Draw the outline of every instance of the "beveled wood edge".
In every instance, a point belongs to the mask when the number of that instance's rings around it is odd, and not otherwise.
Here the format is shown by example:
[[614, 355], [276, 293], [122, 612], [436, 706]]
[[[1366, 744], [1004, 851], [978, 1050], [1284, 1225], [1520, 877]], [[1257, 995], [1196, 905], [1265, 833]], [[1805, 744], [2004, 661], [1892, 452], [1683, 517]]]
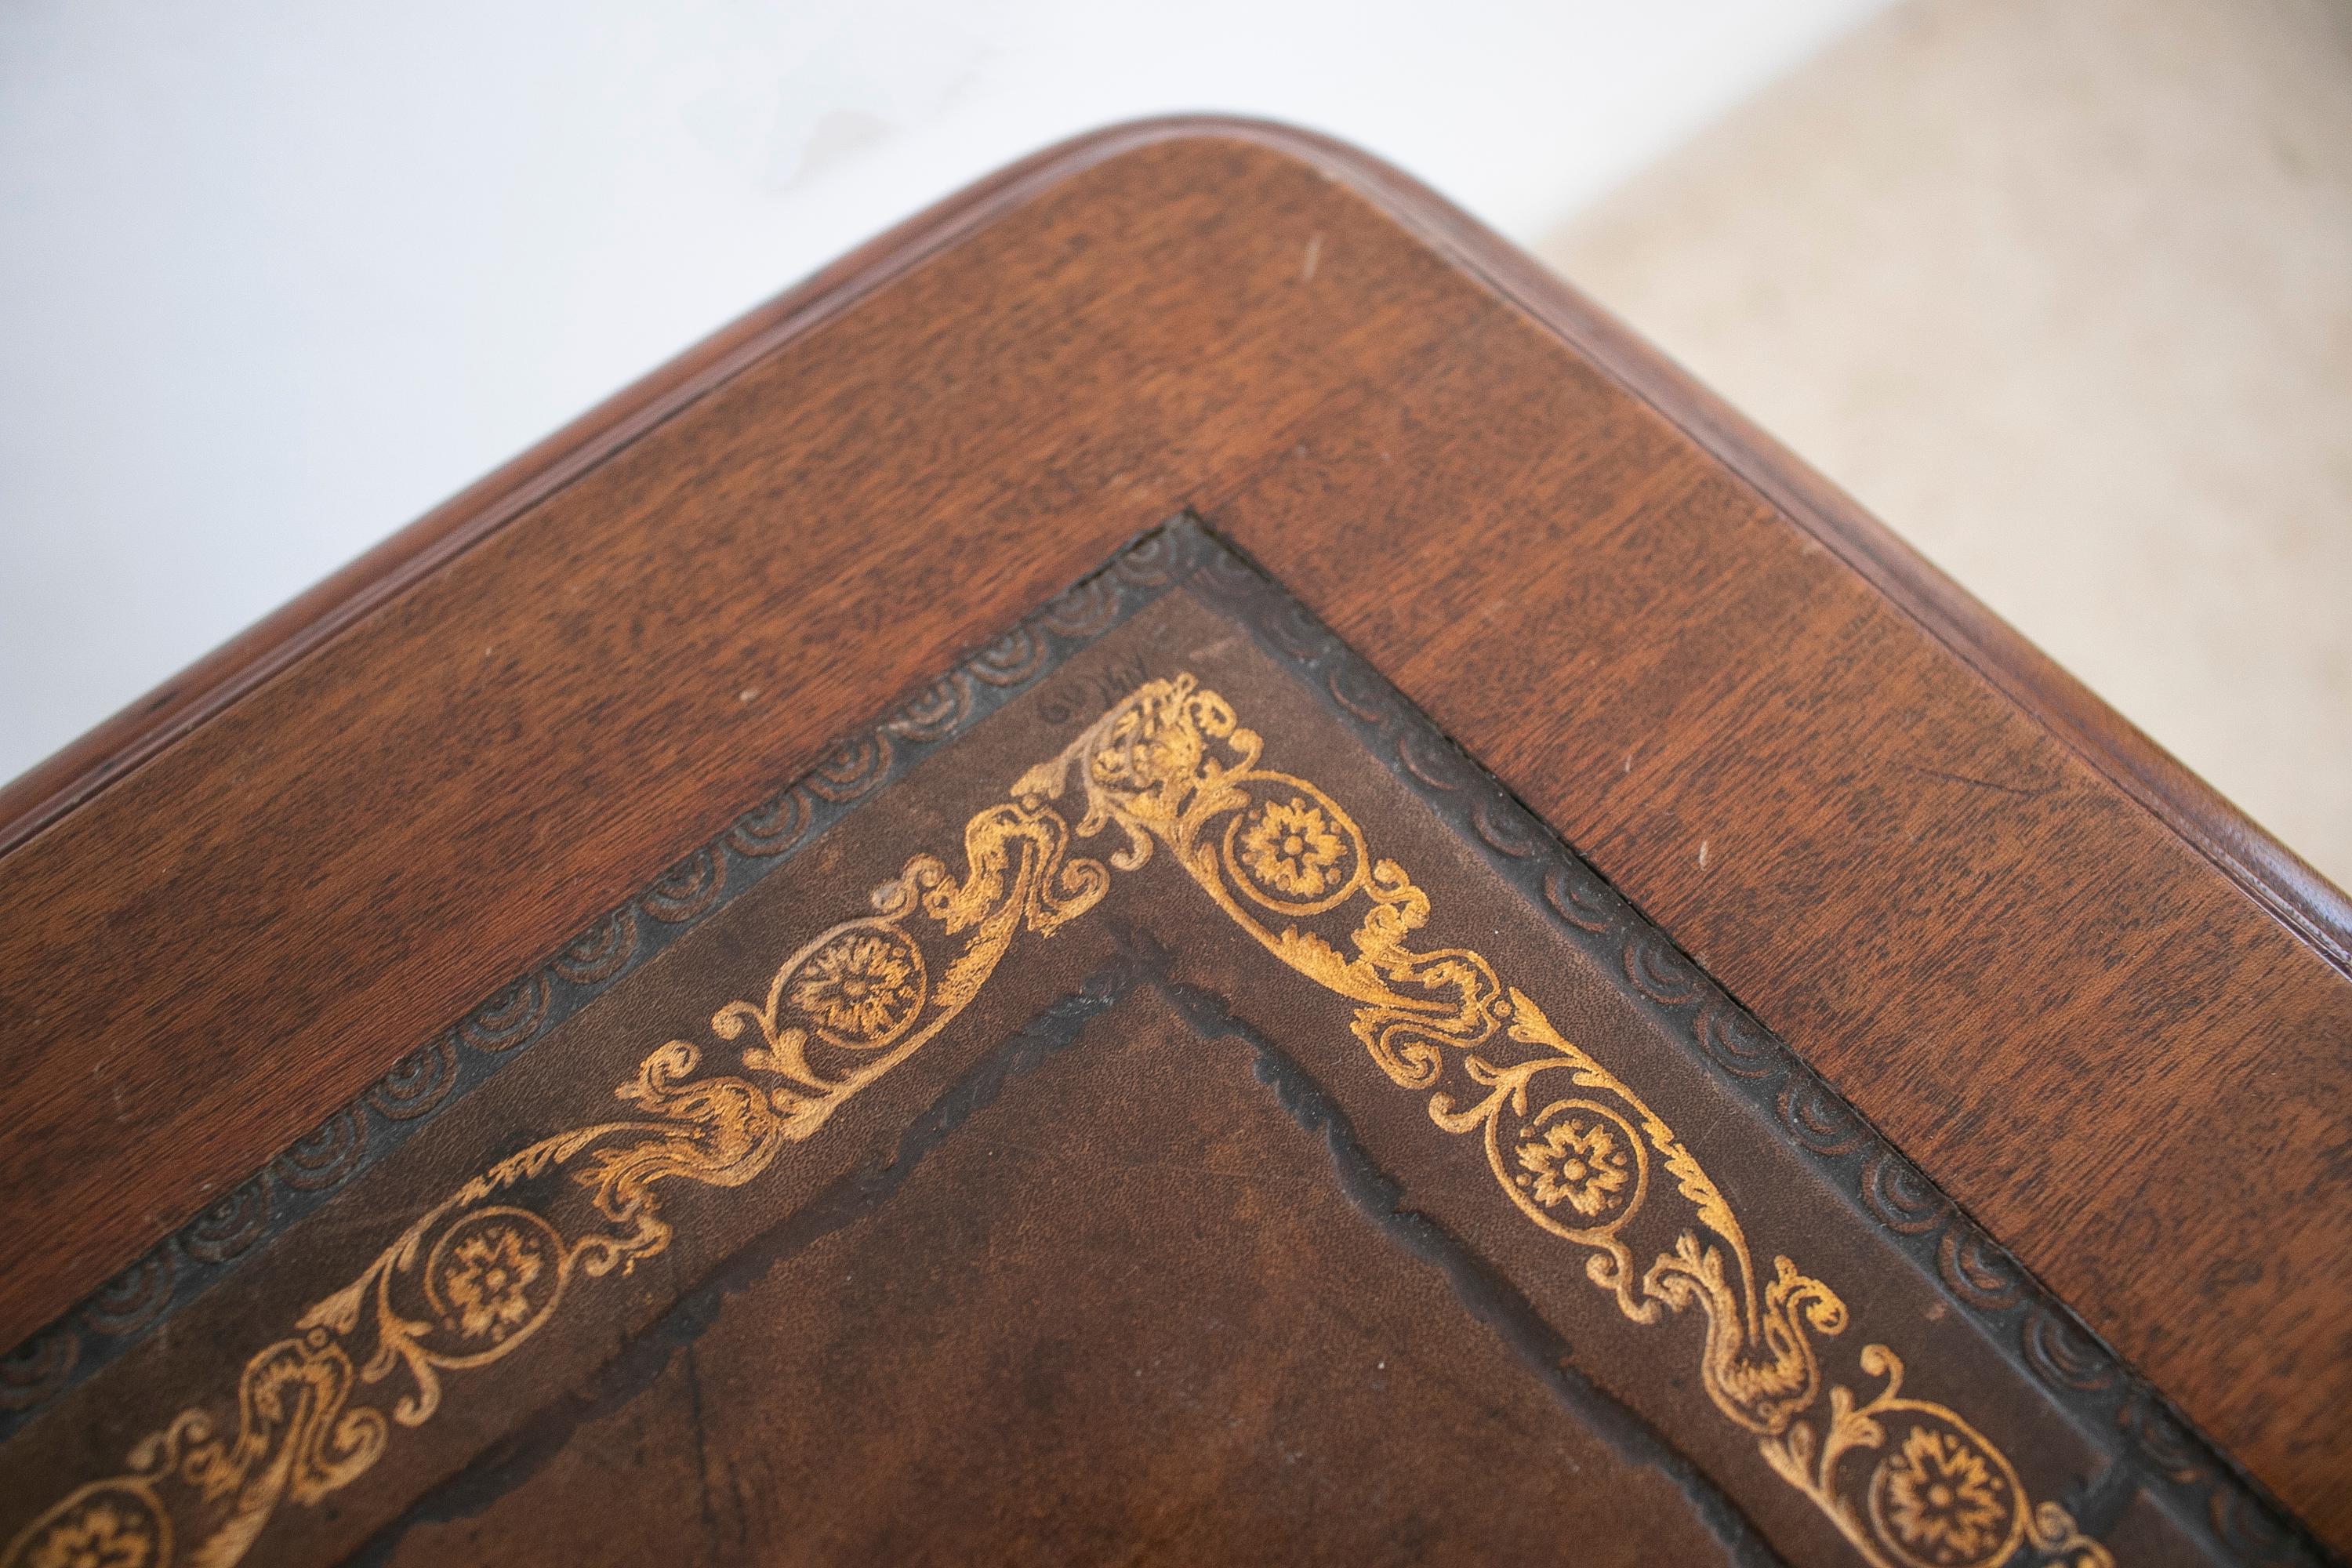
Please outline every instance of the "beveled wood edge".
[[1589, 297], [1429, 187], [1358, 149], [1309, 132], [1252, 124], [1245, 132], [1282, 131], [1274, 143], [1314, 159], [1376, 199], [1396, 219], [1550, 331], [1721, 461], [1790, 522], [1819, 541], [1955, 655], [2202, 855], [2340, 970], [2352, 974], [2352, 899], [1845, 493]]
[[1381, 160], [1332, 138], [1277, 123], [1215, 116], [1179, 116], [1112, 126], [1035, 153], [901, 223], [718, 331], [467, 488], [0, 789], [0, 858], [394, 597], [760, 359], [942, 250], [1086, 169], [1145, 144], [1185, 139], [1251, 142], [1297, 160], [1356, 191], [1675, 425], [2124, 793], [2169, 828], [2340, 971], [2352, 975], [2352, 900], [1853, 500], [1595, 303], [1433, 190]]
[[[1726, 1094], [1758, 1111], [1767, 1137], [1805, 1166], [1895, 1257], [1908, 1260], [2060, 1418], [2077, 1424], [2103, 1464], [2043, 1500], [2071, 1513], [2066, 1526], [2102, 1538], [2142, 1492], [2230, 1563], [2289, 1562], [2247, 1546], [2249, 1519], [2314, 1562], [2334, 1560], [2307, 1525], [1527, 805], [1273, 576], [1187, 508], [1141, 533], [915, 697], [846, 731], [826, 755], [859, 757], [854, 776], [814, 767], [710, 837], [689, 858], [721, 868], [679, 908], [662, 910], [674, 866], [485, 995], [478, 1006], [331, 1117], [372, 1123], [367, 1135], [338, 1142], [335, 1160], [289, 1180], [282, 1151], [236, 1189], [271, 1188], [222, 1256], [198, 1257], [185, 1240], [131, 1326], [93, 1330], [88, 1314], [108, 1301], [105, 1286], [28, 1336], [26, 1347], [72, 1335], [81, 1345], [39, 1397], [0, 1412], [0, 1446], [15, 1441], [71, 1391], [110, 1372], [119, 1357], [163, 1336], [173, 1317], [211, 1289], [238, 1288], [231, 1270], [316, 1223], [320, 1207], [362, 1173], [399, 1157], [409, 1138], [531, 1056], [527, 1054], [853, 814], [1171, 593], [1187, 589], [1233, 620], [1287, 675], [1564, 943], [1582, 951]], [[431, 1089], [404, 1087], [408, 1062], [447, 1049]], [[373, 1561], [414, 1512], [404, 1512], [358, 1553]], [[246, 1363], [244, 1378], [267, 1374], [273, 1346]], [[943, 688], [963, 692], [943, 721], [934, 704]], [[520, 1025], [509, 1020], [517, 992], [535, 994]], [[667, 1323], [707, 1289], [699, 1286], [661, 1313]], [[585, 974], [572, 969], [584, 944], [594, 952]]]
[[1129, 148], [1184, 133], [1185, 121], [1164, 121], [1113, 127], [1043, 150], [971, 184], [876, 237], [684, 351], [461, 490], [0, 788], [0, 858], [361, 619], [786, 342], [824, 322], [953, 243], [1024, 205], [1044, 190]]

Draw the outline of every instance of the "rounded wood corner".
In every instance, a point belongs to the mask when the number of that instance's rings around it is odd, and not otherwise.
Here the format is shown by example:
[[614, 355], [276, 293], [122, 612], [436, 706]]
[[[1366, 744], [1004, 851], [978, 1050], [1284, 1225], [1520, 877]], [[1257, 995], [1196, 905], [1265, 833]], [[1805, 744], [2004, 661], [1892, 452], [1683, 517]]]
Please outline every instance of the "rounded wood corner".
[[1347, 184], [1657, 413], [1736, 474], [1789, 522], [1817, 540], [1966, 665], [2058, 738], [2340, 970], [2352, 974], [2352, 899], [1862, 506], [1570, 282], [1429, 186], [1373, 154], [1326, 135], [1270, 121], [1200, 117], [1140, 122], [1101, 134], [1139, 141], [1180, 136], [1248, 142], [1283, 153]]
[[1249, 145], [1294, 161], [1349, 188], [1637, 398], [1733, 472], [1792, 525], [1813, 537], [1990, 684], [2062, 741], [2339, 969], [2352, 974], [2352, 900], [1859, 505], [1579, 290], [1430, 187], [1378, 156], [1331, 136], [1271, 120], [1192, 113], [1120, 122], [1051, 145], [940, 201], [780, 293], [529, 448], [0, 788], [0, 858], [7, 854], [381, 605], [751, 365], [940, 252], [1098, 164], [1173, 142]]

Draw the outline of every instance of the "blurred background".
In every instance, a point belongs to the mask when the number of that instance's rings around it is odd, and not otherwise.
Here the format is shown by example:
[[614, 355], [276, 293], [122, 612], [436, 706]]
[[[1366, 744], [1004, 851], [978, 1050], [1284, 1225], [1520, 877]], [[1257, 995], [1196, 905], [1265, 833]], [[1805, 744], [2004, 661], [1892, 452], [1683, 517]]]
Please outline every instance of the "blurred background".
[[20, 771], [462, 486], [799, 276], [974, 176], [1064, 135], [1139, 114], [1203, 108], [1275, 116], [1336, 133], [1400, 163], [1554, 265], [1791, 446], [2340, 884], [2352, 881], [2352, 0], [1685, 0], [1422, 5], [1259, 0], [1149, 8], [1063, 0], [467, 0], [467, 4], [0, 0], [0, 778]]

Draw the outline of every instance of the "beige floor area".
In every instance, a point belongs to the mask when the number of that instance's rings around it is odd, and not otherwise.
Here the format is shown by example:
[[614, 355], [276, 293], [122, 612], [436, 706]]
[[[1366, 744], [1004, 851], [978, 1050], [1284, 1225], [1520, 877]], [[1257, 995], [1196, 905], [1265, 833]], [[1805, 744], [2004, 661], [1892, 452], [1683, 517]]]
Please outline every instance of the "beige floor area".
[[2343, 0], [1909, 0], [1780, 82], [1551, 238], [1545, 258], [1832, 478], [2336, 882], [2352, 885], [2352, 4]]

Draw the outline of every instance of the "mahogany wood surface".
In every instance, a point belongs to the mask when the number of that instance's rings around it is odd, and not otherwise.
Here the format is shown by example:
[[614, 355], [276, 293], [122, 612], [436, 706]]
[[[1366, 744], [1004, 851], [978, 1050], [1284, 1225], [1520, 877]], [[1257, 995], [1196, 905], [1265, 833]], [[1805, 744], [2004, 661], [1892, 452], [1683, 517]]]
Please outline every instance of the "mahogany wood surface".
[[1190, 121], [1122, 129], [1042, 154], [866, 248], [471, 490], [13, 788], [0, 805], [0, 1033], [11, 1045], [0, 1153], [11, 1266], [0, 1275], [0, 1344], [33, 1331], [383, 1072], [391, 1063], [881, 708], [1185, 504], [1252, 554], [1567, 837], [2242, 1461], [2341, 1548], [2352, 1540], [2340, 1412], [2352, 1389], [2351, 921], [2338, 894], [1798, 464], [1500, 241], [1360, 153], [1265, 126]]

